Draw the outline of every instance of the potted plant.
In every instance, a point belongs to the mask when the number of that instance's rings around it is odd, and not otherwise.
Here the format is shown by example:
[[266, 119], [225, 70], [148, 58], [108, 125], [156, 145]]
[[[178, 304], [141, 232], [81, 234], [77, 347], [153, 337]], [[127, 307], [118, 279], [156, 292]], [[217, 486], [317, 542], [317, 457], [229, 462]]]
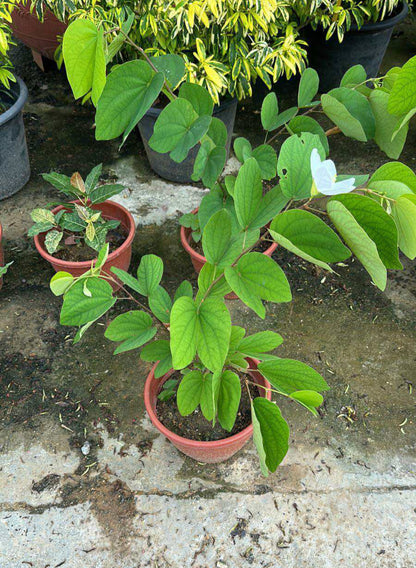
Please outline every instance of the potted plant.
[[395, 27], [405, 18], [408, 12], [408, 3], [404, 0], [382, 0], [375, 2], [371, 0], [360, 1], [352, 0], [340, 0], [336, 2], [322, 2], [318, 8], [315, 2], [295, 1], [293, 8], [300, 25], [304, 27], [303, 36], [308, 44], [308, 63], [317, 70], [322, 78], [322, 87], [326, 90], [336, 87], [347, 70], [355, 64], [361, 64], [369, 76], [373, 77], [377, 76], [380, 66]]
[[26, 85], [20, 78], [14, 76], [11, 70], [12, 66], [8, 54], [10, 42], [10, 31], [6, 22], [0, 20], [0, 38], [4, 38], [0, 51], [0, 182], [0, 200], [9, 197], [21, 189], [30, 178], [30, 169], [22, 111], [28, 96]]
[[[28, 230], [28, 235], [34, 238], [36, 247], [41, 256], [51, 264], [55, 271], [63, 271], [73, 276], [78, 276], [89, 270], [103, 245], [107, 242], [110, 252], [101, 268], [105, 274], [114, 266], [127, 270], [130, 264], [132, 243], [135, 232], [134, 220], [129, 211], [109, 198], [118, 194], [125, 188], [119, 184], [98, 185], [102, 169], [101, 163], [92, 170], [84, 181], [78, 172], [69, 177], [58, 173], [43, 174], [43, 178], [50, 183], [66, 196], [75, 200], [68, 203], [61, 203], [52, 209], [37, 208], [32, 211], [31, 216], [35, 224]], [[115, 281], [114, 288], [119, 285]]]
[[[135, 17], [127, 19], [125, 26], [114, 26], [112, 42], [106, 41], [111, 37], [111, 30], [104, 31], [90, 22], [78, 20], [71, 24], [64, 36], [63, 53], [69, 81], [77, 99], [91, 93], [92, 101], [97, 105], [96, 124], [96, 139], [110, 139], [123, 135], [123, 142], [130, 132], [138, 125], [151, 166], [161, 176], [172, 181], [190, 182], [199, 149], [194, 134], [189, 137], [194, 143], [187, 151], [186, 158], [162, 152], [150, 142], [156, 123], [165, 105], [180, 95], [180, 87], [185, 80], [190, 84], [206, 87], [208, 95], [202, 109], [225, 123], [223, 150], [218, 160], [228, 156], [236, 111], [237, 99], [251, 95], [251, 83], [258, 77], [270, 85], [272, 76], [289, 75], [297, 68], [302, 68], [305, 52], [293, 29], [287, 26], [285, 6], [275, 12], [269, 11], [262, 5], [246, 8], [233, 0], [215, 6], [191, 4], [174, 5], [163, 0], [151, 3], [142, 3], [137, 7]], [[106, 78], [106, 66], [120, 48], [132, 60], [113, 68]], [[282, 28], [287, 31], [273, 45], [266, 42]], [[192, 109], [188, 108], [183, 115], [185, 121], [182, 126], [187, 128], [192, 117]], [[207, 132], [207, 120], [197, 125], [201, 136]], [[87, 48], [95, 33], [97, 50]], [[86, 74], [80, 72], [79, 61], [89, 70]], [[260, 17], [263, 21], [262, 26], [258, 22]], [[123, 107], [123, 118], [119, 116]]]

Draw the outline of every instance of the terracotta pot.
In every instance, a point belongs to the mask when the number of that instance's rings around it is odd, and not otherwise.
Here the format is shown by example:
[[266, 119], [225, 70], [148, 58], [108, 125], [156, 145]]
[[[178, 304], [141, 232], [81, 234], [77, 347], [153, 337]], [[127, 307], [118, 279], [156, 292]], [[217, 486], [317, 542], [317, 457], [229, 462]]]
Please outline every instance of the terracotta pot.
[[[126, 230], [128, 234], [126, 239], [121, 246], [108, 255], [107, 260], [102, 269], [103, 272], [111, 274], [114, 278], [114, 276], [109, 269], [113, 266], [127, 271], [130, 266], [132, 243], [135, 233], [135, 225], [133, 217], [127, 209], [115, 202], [108, 200], [106, 202], [92, 206], [93, 209], [102, 211], [104, 218], [108, 220], [116, 219], [120, 221], [122, 227]], [[34, 237], [35, 245], [41, 256], [50, 263], [56, 272], [61, 271], [67, 271], [75, 277], [79, 276], [86, 272], [91, 266], [91, 260], [87, 261], [75, 262], [67, 261], [56, 258], [48, 253], [44, 246], [45, 237], [47, 233], [42, 233]], [[65, 206], [58, 206], [51, 211], [55, 214]], [[114, 290], [120, 289], [120, 285], [113, 285]]]
[[46, 10], [43, 23], [39, 21], [35, 13], [30, 13], [30, 0], [28, 1], [26, 6], [20, 4], [13, 10], [11, 27], [15, 37], [32, 50], [33, 57], [36, 63], [43, 69], [42, 57], [53, 60], [55, 51], [59, 44], [57, 37], [63, 35], [67, 27], [67, 23], [59, 21], [50, 10]]
[[[2, 243], [2, 226], [0, 223], [0, 267], [4, 266], [4, 257]], [[1, 290], [3, 283], [3, 278], [0, 278], [0, 290]]]
[[[153, 424], [165, 437], [169, 439], [176, 448], [188, 456], [200, 462], [209, 463], [218, 463], [227, 460], [243, 447], [250, 439], [253, 433], [253, 428], [252, 424], [233, 436], [215, 441], [201, 441], [191, 440], [180, 436], [174, 433], [164, 426], [158, 419], [156, 406], [157, 402], [157, 397], [163, 385], [168, 379], [174, 371], [173, 369], [159, 379], [154, 378], [155, 363], [146, 380], [144, 394], [144, 400], [146, 409]], [[247, 357], [251, 370], [250, 374], [254, 382], [267, 388], [271, 388], [269, 382], [256, 370], [258, 361]], [[266, 391], [259, 387], [259, 395], [271, 400], [271, 391]]]
[[[206, 258], [202, 255], [195, 251], [190, 245], [192, 237], [190, 228], [186, 228], [181, 225], [180, 234], [181, 242], [183, 247], [190, 256], [193, 265], [196, 272], [199, 273], [206, 262]], [[271, 257], [273, 253], [277, 247], [277, 243], [274, 243], [262, 253], [267, 256]], [[229, 300], [238, 299], [238, 297], [233, 291], [224, 297]], [[197, 208], [191, 212], [196, 214], [199, 208]]]

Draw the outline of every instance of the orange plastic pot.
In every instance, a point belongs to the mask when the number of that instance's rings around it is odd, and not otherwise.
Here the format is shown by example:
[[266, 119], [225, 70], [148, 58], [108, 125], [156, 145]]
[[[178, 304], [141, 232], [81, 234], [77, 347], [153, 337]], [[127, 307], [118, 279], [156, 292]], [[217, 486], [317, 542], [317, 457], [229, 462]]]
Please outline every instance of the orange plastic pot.
[[11, 28], [15, 37], [32, 50], [33, 57], [37, 64], [43, 69], [42, 57], [53, 60], [55, 51], [59, 44], [57, 36], [62, 36], [66, 30], [67, 23], [59, 21], [50, 10], [45, 10], [44, 21], [40, 22], [35, 13], [30, 13], [30, 1], [28, 0], [27, 5], [20, 4], [13, 10]]
[[[108, 255], [107, 260], [102, 269], [103, 272], [111, 274], [114, 277], [110, 270], [113, 266], [127, 271], [129, 267], [131, 259], [132, 242], [135, 234], [135, 225], [133, 217], [127, 209], [115, 202], [108, 200], [106, 202], [92, 206], [93, 209], [102, 211], [103, 217], [107, 220], [116, 220], [120, 221], [121, 225], [128, 233], [126, 239], [121, 246]], [[40, 255], [51, 264], [55, 271], [65, 271], [77, 277], [86, 272], [91, 266], [91, 261], [72, 262], [63, 260], [56, 258], [48, 253], [44, 245], [45, 237], [47, 233], [41, 233], [34, 237], [35, 245]], [[55, 214], [66, 207], [59, 206], [51, 210]], [[121, 284], [117, 285], [113, 284], [113, 290], [119, 289]]]
[[[157, 416], [157, 398], [162, 388], [163, 384], [167, 381], [174, 371], [173, 369], [158, 380], [154, 375], [156, 364], [153, 367], [146, 380], [144, 394], [144, 400], [146, 409], [153, 424], [178, 450], [197, 461], [205, 463], [219, 463], [227, 460], [243, 447], [251, 438], [253, 433], [253, 428], [252, 423], [247, 427], [238, 433], [227, 438], [215, 441], [201, 441], [191, 440], [180, 436], [171, 431], [162, 424]], [[253, 381], [257, 384], [269, 389], [271, 388], [267, 380], [257, 371], [258, 360], [250, 358], [246, 358], [250, 365], [250, 374]], [[271, 400], [271, 391], [259, 387], [259, 395]]]
[[[191, 229], [181, 226], [180, 233], [181, 242], [183, 247], [190, 256], [193, 265], [196, 272], [199, 273], [206, 262], [207, 262], [205, 257], [194, 250], [190, 245], [192, 237], [191, 233], [192, 233]], [[273, 253], [277, 247], [277, 243], [273, 243], [270, 247], [266, 249], [263, 253], [267, 256], [271, 257]], [[231, 292], [224, 297], [229, 300], [238, 299], [238, 297], [235, 293]], [[196, 214], [199, 208], [197, 208], [191, 213]]]

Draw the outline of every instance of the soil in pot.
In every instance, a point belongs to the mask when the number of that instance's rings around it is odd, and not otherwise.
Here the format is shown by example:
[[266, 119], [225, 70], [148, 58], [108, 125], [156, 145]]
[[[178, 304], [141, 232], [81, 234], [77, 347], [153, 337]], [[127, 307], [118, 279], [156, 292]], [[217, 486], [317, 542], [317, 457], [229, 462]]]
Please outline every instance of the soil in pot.
[[[191, 414], [187, 416], [182, 416], [177, 407], [176, 394], [168, 400], [164, 401], [158, 399], [156, 407], [157, 416], [161, 423], [172, 432], [184, 438], [204, 442], [221, 440], [232, 436], [240, 432], [249, 426], [252, 422], [251, 415], [251, 407], [250, 400], [243, 375], [239, 375], [242, 388], [240, 404], [235, 423], [231, 433], [222, 428], [217, 420], [213, 428], [211, 422], [204, 417], [199, 407]], [[258, 388], [252, 384], [248, 384], [252, 399], [259, 396]], [[170, 376], [170, 379], [180, 379], [183, 377], [178, 370]]]
[[[61, 260], [72, 262], [80, 262], [94, 260], [97, 256], [97, 251], [90, 247], [82, 240], [79, 244], [75, 244], [72, 235], [69, 235], [65, 240], [61, 249], [54, 253], [52, 256]], [[106, 243], [109, 243], [109, 254], [110, 254], [121, 246], [128, 236], [124, 227], [120, 226], [119, 228], [111, 230], [107, 233]]]

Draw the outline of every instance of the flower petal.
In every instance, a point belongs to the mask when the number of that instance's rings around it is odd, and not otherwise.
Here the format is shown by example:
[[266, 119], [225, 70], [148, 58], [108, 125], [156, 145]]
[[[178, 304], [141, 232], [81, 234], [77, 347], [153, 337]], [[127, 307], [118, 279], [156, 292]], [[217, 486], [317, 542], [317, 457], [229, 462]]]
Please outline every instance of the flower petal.
[[313, 148], [311, 153], [310, 160], [310, 161], [312, 176], [315, 177], [315, 172], [320, 168], [321, 164], [321, 159], [318, 151], [317, 148]]
[[348, 193], [354, 190], [355, 188], [355, 178], [349, 178], [351, 179], [344, 180], [340, 182], [337, 182], [333, 184], [332, 188], [326, 191], [322, 191], [320, 192], [326, 195], [336, 195], [341, 194]]
[[321, 166], [315, 173], [313, 177], [316, 187], [319, 193], [324, 193], [331, 190], [334, 184], [333, 178], [325, 167], [324, 168], [322, 163]]

